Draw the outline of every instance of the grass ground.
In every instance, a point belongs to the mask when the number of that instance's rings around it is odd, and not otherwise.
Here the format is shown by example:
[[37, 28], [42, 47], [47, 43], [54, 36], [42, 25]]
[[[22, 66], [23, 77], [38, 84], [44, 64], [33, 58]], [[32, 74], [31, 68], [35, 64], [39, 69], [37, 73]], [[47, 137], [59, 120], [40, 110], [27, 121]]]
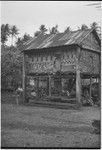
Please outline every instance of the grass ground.
[[[1, 146], [4, 147], [51, 147], [60, 147], [87, 148], [99, 148], [100, 146], [100, 135], [98, 134], [93, 133], [93, 128], [91, 124], [93, 119], [100, 119], [100, 109], [97, 107], [83, 107], [79, 110], [64, 109], [50, 108], [45, 107], [29, 106], [19, 105], [17, 106], [14, 101], [14, 103], [4, 103], [6, 102], [8, 98], [10, 102], [10, 96], [7, 96], [7, 98], [4, 94], [2, 97], [1, 114]], [[12, 101], [15, 99], [11, 97]]]

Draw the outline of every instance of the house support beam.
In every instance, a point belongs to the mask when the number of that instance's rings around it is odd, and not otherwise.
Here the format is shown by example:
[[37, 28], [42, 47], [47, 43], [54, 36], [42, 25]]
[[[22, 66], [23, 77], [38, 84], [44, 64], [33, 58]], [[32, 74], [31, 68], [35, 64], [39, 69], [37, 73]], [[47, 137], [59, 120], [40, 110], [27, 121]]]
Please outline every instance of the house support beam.
[[80, 106], [81, 104], [81, 82], [80, 71], [78, 69], [76, 72], [76, 100], [78, 105]]
[[37, 76], [36, 80], [37, 92], [37, 98], [39, 98], [39, 77]]
[[90, 77], [90, 89], [89, 94], [90, 92], [89, 97], [90, 95], [90, 102], [91, 100], [92, 93], [91, 95], [92, 87], [92, 77]]
[[60, 79], [60, 97], [62, 94], [62, 76]]
[[23, 71], [22, 76], [22, 82], [23, 94], [23, 102], [26, 102], [25, 95], [25, 53], [23, 53], [23, 60], [22, 73]]
[[98, 80], [99, 84], [99, 96], [100, 106], [101, 104], [101, 55], [100, 53], [99, 60], [99, 82]]
[[80, 56], [80, 49], [78, 46], [77, 50], [77, 54], [76, 65], [76, 100], [79, 107], [81, 106], [81, 81], [80, 70], [79, 66]]
[[92, 96], [92, 77], [90, 77], [90, 85], [89, 94], [89, 98], [91, 105], [93, 105]]
[[49, 77], [49, 97], [51, 97], [51, 76], [49, 75], [48, 79]]
[[101, 75], [98, 80], [99, 88], [99, 96], [100, 106], [101, 104]]

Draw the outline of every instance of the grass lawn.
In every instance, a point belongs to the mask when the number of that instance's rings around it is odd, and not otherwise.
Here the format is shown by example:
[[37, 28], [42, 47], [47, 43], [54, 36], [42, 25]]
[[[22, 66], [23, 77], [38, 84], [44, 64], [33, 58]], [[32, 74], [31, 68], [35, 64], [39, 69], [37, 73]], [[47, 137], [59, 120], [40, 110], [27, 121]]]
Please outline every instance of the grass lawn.
[[94, 134], [93, 132], [93, 128], [91, 124], [92, 120], [95, 119], [100, 119], [100, 109], [97, 107], [83, 107], [79, 110], [64, 109], [50, 108], [45, 107], [29, 106], [18, 105], [18, 106], [14, 103], [5, 103], [3, 102], [1, 106], [1, 146], [4, 147], [61, 147], [72, 147], [79, 148], [77, 147], [85, 148], [89, 147], [94, 148], [99, 148], [100, 146], [100, 135], [98, 134]]

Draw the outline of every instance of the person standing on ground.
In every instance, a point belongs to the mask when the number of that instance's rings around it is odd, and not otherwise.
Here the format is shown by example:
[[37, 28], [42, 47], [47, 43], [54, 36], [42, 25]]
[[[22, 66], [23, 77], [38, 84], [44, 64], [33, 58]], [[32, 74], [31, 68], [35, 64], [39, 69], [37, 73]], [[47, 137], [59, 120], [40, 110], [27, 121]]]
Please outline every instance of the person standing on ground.
[[18, 88], [16, 90], [16, 104], [19, 105], [19, 101], [22, 95], [23, 90], [20, 84], [19, 84]]

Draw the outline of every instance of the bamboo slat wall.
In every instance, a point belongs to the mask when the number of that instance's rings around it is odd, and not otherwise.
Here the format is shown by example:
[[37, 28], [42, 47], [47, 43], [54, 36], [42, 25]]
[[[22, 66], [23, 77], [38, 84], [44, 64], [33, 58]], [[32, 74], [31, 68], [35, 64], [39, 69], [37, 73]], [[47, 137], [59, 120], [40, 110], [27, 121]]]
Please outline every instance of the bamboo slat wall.
[[[53, 53], [45, 54], [47, 53], [43, 54], [33, 55], [29, 57], [28, 58], [29, 65], [28, 70], [28, 72], [33, 73], [52, 73], [58, 71], [58, 65], [61, 65], [61, 71], [75, 71], [75, 66], [76, 62], [75, 64], [76, 58], [75, 59], [76, 55], [76, 54], [75, 50], [71, 50], [69, 51], [65, 51], [63, 52], [62, 50], [60, 59], [55, 56], [56, 54], [55, 53], [51, 54]], [[72, 65], [74, 66], [71, 66]]]
[[99, 54], [87, 51], [83, 50], [81, 52], [80, 65], [80, 69], [82, 73], [95, 74], [99, 74]]

